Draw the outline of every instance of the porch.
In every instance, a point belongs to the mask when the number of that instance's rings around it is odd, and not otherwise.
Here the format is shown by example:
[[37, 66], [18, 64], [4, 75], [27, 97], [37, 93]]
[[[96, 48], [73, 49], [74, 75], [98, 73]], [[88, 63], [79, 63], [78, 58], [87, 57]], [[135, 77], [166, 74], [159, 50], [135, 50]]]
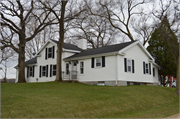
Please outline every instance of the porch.
[[78, 80], [78, 71], [71, 71], [67, 72], [63, 71], [62, 74], [62, 79], [65, 80]]

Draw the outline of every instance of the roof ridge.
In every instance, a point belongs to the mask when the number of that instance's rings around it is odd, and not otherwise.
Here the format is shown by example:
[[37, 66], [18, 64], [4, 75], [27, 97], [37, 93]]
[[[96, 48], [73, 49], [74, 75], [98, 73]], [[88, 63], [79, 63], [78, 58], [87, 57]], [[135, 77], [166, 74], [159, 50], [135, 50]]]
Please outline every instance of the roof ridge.
[[101, 47], [89, 49], [83, 50], [84, 51], [89, 50], [93, 50], [97, 49], [102, 48], [113, 46], [120, 45], [125, 43], [136, 42], [136, 40], [134, 41], [122, 42], [123, 43], [114, 44]]
[[[64, 42], [63, 44], [71, 45], [75, 46], [79, 48], [78, 46], [70, 43], [66, 43]], [[58, 41], [53, 39], [49, 39], [55, 42], [60, 42]]]

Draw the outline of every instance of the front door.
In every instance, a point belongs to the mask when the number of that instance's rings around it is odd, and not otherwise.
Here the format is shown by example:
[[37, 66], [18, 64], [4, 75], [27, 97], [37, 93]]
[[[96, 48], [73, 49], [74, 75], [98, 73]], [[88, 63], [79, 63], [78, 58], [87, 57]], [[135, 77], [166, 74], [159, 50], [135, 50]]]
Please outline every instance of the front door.
[[77, 79], [77, 62], [75, 61], [73, 61], [72, 70], [72, 79]]

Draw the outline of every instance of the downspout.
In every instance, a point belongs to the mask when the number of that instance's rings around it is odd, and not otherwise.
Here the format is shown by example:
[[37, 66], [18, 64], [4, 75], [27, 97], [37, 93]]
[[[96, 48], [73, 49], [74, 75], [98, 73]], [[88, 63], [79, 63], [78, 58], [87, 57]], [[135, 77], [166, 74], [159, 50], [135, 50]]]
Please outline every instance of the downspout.
[[116, 57], [116, 65], [117, 63], [116, 68], [116, 84], [114, 85], [118, 86], [118, 82], [117, 84], [119, 76], [118, 74], [119, 70], [119, 57], [118, 53], [114, 53], [114, 54]]
[[117, 69], [117, 72], [116, 70], [117, 75], [116, 82], [116, 86], [118, 86], [118, 82], [117, 84], [119, 77], [119, 56], [120, 58], [119, 54], [116, 55], [117, 59], [117, 67], [116, 65]]

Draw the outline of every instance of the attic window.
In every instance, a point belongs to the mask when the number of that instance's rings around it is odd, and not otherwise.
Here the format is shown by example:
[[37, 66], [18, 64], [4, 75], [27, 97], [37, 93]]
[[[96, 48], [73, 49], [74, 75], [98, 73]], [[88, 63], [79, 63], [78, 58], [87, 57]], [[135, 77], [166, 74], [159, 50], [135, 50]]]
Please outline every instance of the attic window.
[[48, 58], [51, 58], [52, 56], [52, 47], [50, 48], [48, 48]]

